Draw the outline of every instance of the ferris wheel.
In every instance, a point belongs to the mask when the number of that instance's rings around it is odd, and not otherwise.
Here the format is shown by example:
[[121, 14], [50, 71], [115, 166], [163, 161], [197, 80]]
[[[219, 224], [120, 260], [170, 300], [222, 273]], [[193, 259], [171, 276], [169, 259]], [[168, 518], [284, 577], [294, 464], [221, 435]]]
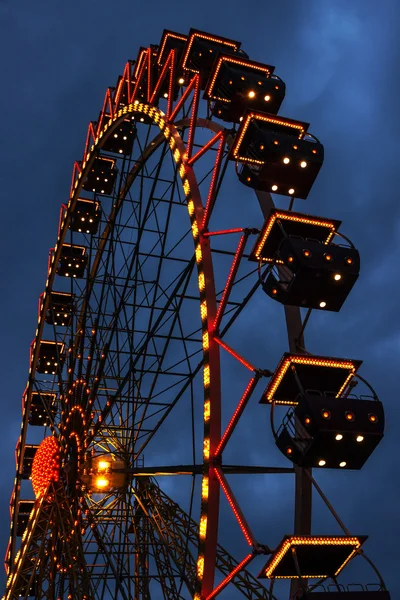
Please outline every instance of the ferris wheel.
[[[107, 90], [99, 119], [89, 124], [82, 160], [75, 163], [68, 203], [62, 205], [56, 243], [49, 253], [46, 286], [39, 300], [38, 325], [31, 347], [29, 377], [22, 399], [22, 427], [16, 450], [16, 476], [10, 503], [11, 531], [5, 559], [7, 577], [5, 600], [24, 598], [107, 600], [246, 598], [250, 599], [311, 598], [390, 599], [380, 572], [363, 551], [366, 536], [350, 533], [314, 478], [312, 469], [361, 469], [384, 435], [384, 410], [374, 388], [358, 373], [362, 361], [308, 353], [303, 335], [313, 310], [339, 311], [359, 275], [360, 259], [356, 247], [339, 229], [339, 220], [306, 214], [293, 201], [307, 198], [323, 162], [324, 148], [305, 123], [278, 115], [286, 87], [271, 66], [250, 60], [239, 42], [192, 29], [187, 35], [165, 30], [159, 44], [140, 49], [136, 60], [127, 63], [115, 86]], [[240, 501], [241, 476], [265, 483], [271, 473], [295, 479], [294, 531], [274, 545], [252, 521], [251, 499]], [[268, 365], [261, 351], [248, 356], [243, 341], [243, 317], [252, 313], [256, 302], [283, 304], [290, 348], [275, 365]], [[284, 457], [281, 466], [255, 466], [248, 446], [239, 446], [241, 461], [229, 461], [239, 428], [251, 411], [252, 419], [272, 424], [270, 436]], [[336, 521], [339, 533], [313, 534], [311, 527], [311, 494], [318, 494]], [[352, 584], [340, 579], [352, 560], [365, 560], [373, 573], [368, 581]], [[221, 543], [226, 510], [233, 515], [241, 543]], [[255, 224], [243, 185], [255, 190], [254, 205], [262, 210]], [[276, 208], [271, 194], [280, 196], [287, 206]]]

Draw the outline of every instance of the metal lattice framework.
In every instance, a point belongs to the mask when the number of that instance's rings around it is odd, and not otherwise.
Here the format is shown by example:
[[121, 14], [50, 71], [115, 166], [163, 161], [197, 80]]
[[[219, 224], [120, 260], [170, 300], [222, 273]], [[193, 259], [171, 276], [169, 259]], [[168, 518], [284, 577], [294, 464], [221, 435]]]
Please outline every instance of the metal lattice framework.
[[[232, 488], [232, 476], [297, 473], [296, 534], [310, 534], [312, 473], [307, 469], [227, 464], [223, 455], [259, 381], [273, 375], [264, 365], [255, 365], [235, 348], [235, 328], [271, 269], [246, 262], [249, 240], [260, 232], [252, 226], [230, 228], [229, 206], [218, 216], [219, 206], [223, 207], [225, 180], [240, 127], [225, 127], [211, 118], [209, 102], [200, 101], [209, 74], [212, 88], [216, 76], [188, 66], [195, 35], [207, 44], [220, 44], [241, 56], [238, 43], [198, 32], [185, 36], [166, 32], [159, 47], [142, 48], [136, 62], [129, 61], [115, 88], [108, 88], [98, 121], [90, 123], [82, 162], [75, 163], [69, 201], [62, 208], [57, 241], [50, 253], [45, 290], [40, 299], [38, 326], [31, 348], [29, 379], [23, 397], [23, 422], [17, 449], [17, 474], [11, 501], [11, 534], [5, 562], [8, 576], [5, 600], [22, 597], [84, 599], [212, 598], [224, 591], [251, 599], [276, 598], [247, 568], [254, 559], [274, 552], [254, 534]], [[219, 542], [220, 490], [227, 499], [247, 548], [237, 561]], [[245, 386], [238, 393], [227, 426], [222, 427], [224, 360], [230, 360], [247, 374]], [[48, 457], [34, 464], [38, 493], [28, 517], [22, 503], [33, 496], [29, 489], [32, 464], [27, 451], [49, 435], [58, 442]], [[285, 307], [291, 350], [304, 349], [303, 327], [298, 307]], [[78, 211], [83, 200], [98, 208], [96, 226]], [[265, 218], [273, 205], [269, 193], [257, 193]], [[109, 191], [103, 169], [106, 160], [112, 166], [113, 186]], [[72, 312], [65, 312], [55, 300], [57, 293], [69, 299]], [[182, 43], [183, 51], [168, 46], [168, 36]], [[304, 588], [297, 580], [292, 584], [291, 597]], [[45, 428], [34, 421], [33, 412], [41, 414]], [[101, 183], [87, 186], [93, 172]], [[126, 143], [130, 134], [134, 143], [127, 151]], [[218, 230], [219, 219], [226, 225]]]

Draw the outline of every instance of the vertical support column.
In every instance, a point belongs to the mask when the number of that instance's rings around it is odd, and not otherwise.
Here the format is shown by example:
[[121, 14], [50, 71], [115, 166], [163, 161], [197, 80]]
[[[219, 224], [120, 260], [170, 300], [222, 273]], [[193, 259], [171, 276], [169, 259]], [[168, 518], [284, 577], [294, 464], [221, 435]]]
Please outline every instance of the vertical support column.
[[[308, 476], [306, 470], [311, 474], [311, 470], [295, 466], [295, 500], [294, 535], [311, 535], [312, 509], [312, 479]], [[301, 353], [304, 348], [304, 337], [301, 332], [302, 326], [302, 322], [300, 308], [295, 306], [284, 306], [288, 338], [290, 352], [294, 352]], [[267, 218], [274, 205], [271, 195], [267, 192], [255, 191], [264, 217]], [[293, 579], [291, 583], [290, 594], [290, 598], [301, 589], [298, 579]]]
[[[136, 500], [136, 509], [134, 519], [135, 553], [134, 558], [134, 600], [149, 600], [150, 596], [149, 591], [149, 574], [148, 569], [149, 565], [148, 556], [149, 537], [148, 526], [148, 517]], [[145, 488], [147, 484], [147, 478], [136, 478], [136, 492], [139, 498], [143, 497], [145, 493]]]

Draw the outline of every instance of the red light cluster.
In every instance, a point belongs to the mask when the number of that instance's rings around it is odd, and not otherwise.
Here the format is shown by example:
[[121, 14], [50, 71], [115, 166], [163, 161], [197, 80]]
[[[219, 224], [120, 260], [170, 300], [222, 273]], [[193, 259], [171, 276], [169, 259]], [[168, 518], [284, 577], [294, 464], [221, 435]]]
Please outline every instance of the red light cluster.
[[60, 466], [60, 453], [58, 441], [53, 437], [47, 437], [42, 442], [36, 452], [32, 467], [32, 483], [34, 492], [37, 498], [41, 496], [47, 491], [48, 487], [51, 482], [56, 482], [59, 480]]

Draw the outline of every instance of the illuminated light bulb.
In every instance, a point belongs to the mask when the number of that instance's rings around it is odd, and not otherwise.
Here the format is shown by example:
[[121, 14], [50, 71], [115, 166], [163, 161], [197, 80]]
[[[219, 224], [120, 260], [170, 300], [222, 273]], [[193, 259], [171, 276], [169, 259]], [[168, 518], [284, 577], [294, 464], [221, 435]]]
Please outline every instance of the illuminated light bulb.
[[255, 93], [252, 89], [250, 92], [249, 90], [248, 97], [250, 98], [254, 98], [256, 94]]
[[352, 264], [353, 263], [353, 259], [351, 257], [347, 257], [346, 259], [346, 263], [348, 264]]
[[242, 122], [243, 120], [243, 116], [239, 118], [239, 121]]
[[99, 469], [101, 470], [105, 470], [109, 468], [110, 464], [109, 462], [105, 461], [99, 461], [98, 466]]
[[248, 182], [252, 181], [251, 180], [251, 177], [247, 177], [246, 180]]
[[296, 146], [295, 144], [293, 147], [294, 150], [297, 150], [298, 148], [297, 144]]
[[330, 254], [325, 254], [325, 260], [327, 261], [331, 261], [332, 257]]
[[370, 422], [374, 423], [377, 422], [377, 418], [376, 415], [372, 414], [369, 414], [368, 417]]
[[97, 478], [95, 482], [96, 487], [101, 488], [101, 489], [109, 486], [109, 480], [108, 480], [104, 478]]
[[292, 195], [294, 194], [295, 190], [292, 188], [291, 187], [288, 191], [289, 194]]
[[168, 93], [164, 93], [163, 97], [164, 95], [164, 98], [168, 98]]
[[342, 277], [341, 274], [338, 273], [334, 275], [334, 279], [335, 281], [339, 281]]
[[305, 161], [301, 161], [300, 166], [302, 168], [306, 168], [307, 166], [307, 162]]
[[266, 95], [264, 98], [265, 103], [266, 102], [270, 101], [271, 97], [270, 95]]
[[271, 189], [273, 190], [271, 191], [277, 191], [278, 190], [278, 186], [277, 185], [273, 185]]
[[322, 467], [326, 465], [326, 461], [322, 459], [320, 460], [319, 460], [318, 464], [321, 468]]
[[314, 149], [313, 148], [312, 153], [316, 154], [318, 152], [316, 151], [318, 150]]
[[291, 455], [293, 451], [291, 447], [288, 447], [286, 452], [287, 452], [288, 455]]
[[324, 419], [328, 419], [330, 418], [331, 414], [329, 410], [323, 409], [321, 412], [321, 414]]
[[311, 418], [309, 417], [305, 417], [304, 422], [307, 425], [311, 424]]
[[275, 288], [273, 289], [272, 290], [272, 294], [275, 295], [277, 294], [277, 289]]
[[66, 275], [67, 278], [69, 275], [69, 273], [64, 274]]
[[321, 301], [319, 304], [320, 309], [321, 308], [325, 308], [327, 304], [325, 301]]
[[289, 256], [288, 258], [288, 262], [290, 263], [293, 262], [294, 259], [293, 256]]
[[354, 419], [354, 414], [352, 412], [348, 411], [345, 414], [345, 416], [346, 420], [351, 421], [355, 420]]
[[285, 164], [289, 164], [290, 162], [290, 158], [288, 157], [284, 157], [283, 159], [283, 163]]
[[335, 436], [335, 440], [340, 441], [343, 439], [343, 435], [342, 434], [338, 434]]
[[178, 79], [178, 83], [181, 85], [183, 85], [185, 81], [184, 78], [183, 79], [182, 77]]
[[260, 145], [260, 150], [264, 150], [265, 146], [264, 145]]
[[279, 144], [278, 140], [274, 140], [274, 144], [277, 145]]
[[347, 463], [345, 461], [341, 461], [343, 462], [340, 462], [339, 466], [342, 468], [346, 467]]
[[144, 118], [142, 118], [144, 117], [140, 118], [140, 122], [144, 122]]
[[124, 135], [123, 140], [127, 140], [127, 136], [125, 136]]
[[92, 223], [93, 221], [93, 219], [89, 219], [89, 222]]
[[123, 153], [123, 150], [121, 149], [120, 148], [119, 153]]
[[307, 258], [309, 258], [311, 256], [311, 252], [307, 249], [303, 250], [303, 255]]
[[359, 444], [360, 443], [364, 441], [364, 436], [360, 435], [359, 434], [356, 438], [356, 440]]
[[118, 136], [118, 134], [114, 134], [114, 138], [117, 138]]
[[81, 217], [81, 221], [85, 221], [85, 217]]

